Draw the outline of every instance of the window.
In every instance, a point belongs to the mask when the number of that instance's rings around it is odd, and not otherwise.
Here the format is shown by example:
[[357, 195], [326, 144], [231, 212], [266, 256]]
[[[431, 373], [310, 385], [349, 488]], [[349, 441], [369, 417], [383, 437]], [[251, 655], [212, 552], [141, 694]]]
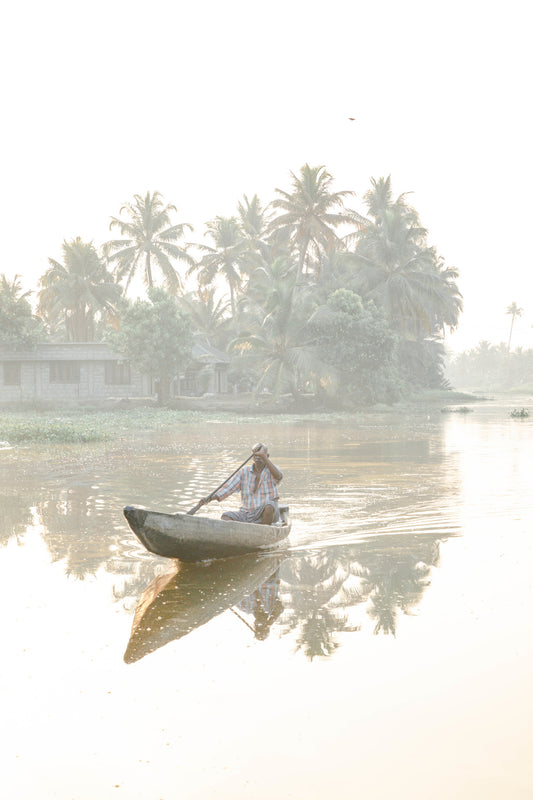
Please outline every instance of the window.
[[117, 361], [105, 361], [105, 383], [108, 385], [123, 385], [131, 383], [131, 374], [129, 362]]
[[80, 366], [78, 361], [56, 361], [54, 362], [50, 362], [50, 383], [64, 383], [75, 384], [80, 382]]
[[3, 367], [4, 385], [21, 385], [21, 362], [4, 362]]

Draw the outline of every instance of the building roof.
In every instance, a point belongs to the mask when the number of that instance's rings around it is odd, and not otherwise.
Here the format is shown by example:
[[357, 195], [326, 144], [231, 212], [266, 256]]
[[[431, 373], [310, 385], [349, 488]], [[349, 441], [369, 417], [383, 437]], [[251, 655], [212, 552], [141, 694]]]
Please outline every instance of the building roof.
[[[122, 359], [106, 342], [55, 343], [39, 343], [33, 349], [25, 350], [15, 350], [0, 346], [0, 361], [18, 361], [33, 362], [70, 360], [85, 361], [95, 360], [100, 361]], [[226, 354], [210, 345], [204, 340], [195, 338], [192, 349], [193, 360], [208, 364], [226, 364], [230, 362], [230, 358]]]
[[205, 340], [199, 339], [195, 339], [193, 343], [192, 352], [193, 360], [197, 360], [206, 363], [230, 363], [230, 358], [226, 354], [209, 344]]

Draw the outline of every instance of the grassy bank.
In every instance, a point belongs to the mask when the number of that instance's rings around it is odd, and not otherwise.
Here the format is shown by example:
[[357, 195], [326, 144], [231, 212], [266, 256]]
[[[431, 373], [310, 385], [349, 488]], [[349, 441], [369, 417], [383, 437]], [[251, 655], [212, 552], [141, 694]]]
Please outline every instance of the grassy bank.
[[391, 412], [400, 413], [427, 407], [437, 407], [443, 404], [470, 402], [481, 398], [462, 393], [446, 391], [434, 391], [421, 394], [394, 406], [381, 405], [352, 411], [318, 409], [305, 402], [287, 407], [287, 403], [276, 406], [263, 397], [259, 405], [252, 403], [250, 396], [233, 398], [192, 398], [175, 403], [173, 407], [158, 407], [150, 406], [109, 409], [87, 408], [49, 409], [29, 408], [0, 411], [0, 441], [10, 445], [39, 444], [76, 444], [105, 442], [132, 436], [136, 437], [179, 424], [214, 421], [223, 418], [244, 423], [257, 421], [258, 416], [262, 421], [291, 422], [299, 418], [333, 421], [351, 415]]
[[200, 412], [178, 412], [170, 409], [145, 407], [130, 410], [118, 409], [113, 411], [82, 408], [63, 410], [34, 410], [3, 411], [0, 418], [0, 440], [11, 445], [32, 443], [53, 444], [73, 444], [110, 441], [117, 438], [132, 435], [138, 436], [143, 433], [161, 429], [181, 421], [192, 421], [203, 416]]

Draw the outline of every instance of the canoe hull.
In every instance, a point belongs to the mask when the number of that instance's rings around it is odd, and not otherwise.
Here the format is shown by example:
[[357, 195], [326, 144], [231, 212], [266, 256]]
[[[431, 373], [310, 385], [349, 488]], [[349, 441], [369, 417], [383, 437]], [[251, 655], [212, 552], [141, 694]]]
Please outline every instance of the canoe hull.
[[267, 551], [277, 546], [286, 539], [290, 531], [290, 522], [280, 525], [263, 525], [197, 517], [182, 513], [168, 514], [152, 511], [134, 506], [126, 506], [123, 511], [130, 527], [146, 549], [157, 555], [169, 558], [177, 558], [183, 561], [193, 562], [218, 558], [224, 558], [257, 552]]

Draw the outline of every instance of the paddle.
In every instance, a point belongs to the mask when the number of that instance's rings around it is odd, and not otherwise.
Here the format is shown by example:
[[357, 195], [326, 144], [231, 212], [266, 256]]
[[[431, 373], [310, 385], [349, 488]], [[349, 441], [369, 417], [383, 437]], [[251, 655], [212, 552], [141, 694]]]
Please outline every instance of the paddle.
[[[207, 502], [210, 502], [218, 491], [245, 465], [253, 458], [254, 452], [232, 473], [232, 474], [223, 481], [220, 485], [207, 496]], [[201, 501], [186, 513], [188, 515], [193, 515], [205, 504]]]

